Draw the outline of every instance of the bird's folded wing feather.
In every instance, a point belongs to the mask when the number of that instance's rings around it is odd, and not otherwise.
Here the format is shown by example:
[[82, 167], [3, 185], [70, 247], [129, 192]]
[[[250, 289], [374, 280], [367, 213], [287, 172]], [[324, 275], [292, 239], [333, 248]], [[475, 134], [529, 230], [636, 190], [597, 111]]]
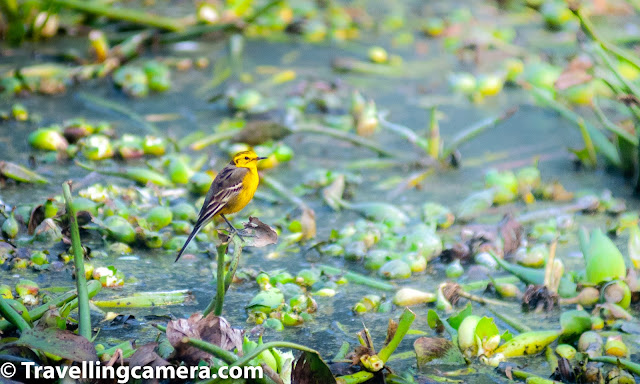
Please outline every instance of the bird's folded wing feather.
[[209, 191], [207, 194], [196, 225], [204, 225], [214, 217], [231, 199], [239, 194], [243, 187], [243, 181], [244, 177], [249, 170], [245, 168], [240, 168], [230, 165], [222, 170], [215, 178]]

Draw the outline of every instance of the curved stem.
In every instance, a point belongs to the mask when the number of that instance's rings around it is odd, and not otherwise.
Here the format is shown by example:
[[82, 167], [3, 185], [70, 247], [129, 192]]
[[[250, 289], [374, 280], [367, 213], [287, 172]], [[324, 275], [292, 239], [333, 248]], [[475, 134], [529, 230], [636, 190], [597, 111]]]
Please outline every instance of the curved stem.
[[247, 365], [249, 361], [260, 355], [263, 351], [274, 348], [282, 348], [295, 349], [307, 352], [319, 354], [316, 350], [306, 347], [306, 346], [290, 342], [280, 341], [276, 341], [263, 344], [259, 346], [249, 353], [245, 355], [241, 358], [235, 361], [231, 366], [242, 366]]
[[195, 347], [203, 351], [207, 352], [224, 361], [228, 364], [232, 364], [238, 360], [238, 356], [233, 353], [222, 348], [214, 344], [198, 339], [193, 338], [185, 337], [182, 341]]
[[27, 330], [31, 328], [29, 324], [8, 302], [4, 297], [0, 295], [0, 314], [8, 321], [21, 331]]

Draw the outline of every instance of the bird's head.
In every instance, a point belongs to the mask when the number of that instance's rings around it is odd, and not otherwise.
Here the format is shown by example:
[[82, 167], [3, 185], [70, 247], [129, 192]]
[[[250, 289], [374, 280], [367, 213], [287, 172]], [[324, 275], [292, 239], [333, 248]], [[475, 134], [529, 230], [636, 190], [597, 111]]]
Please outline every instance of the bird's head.
[[266, 159], [266, 157], [258, 157], [254, 151], [248, 150], [250, 151], [245, 151], [237, 153], [233, 158], [232, 162], [236, 167], [255, 168], [258, 160]]

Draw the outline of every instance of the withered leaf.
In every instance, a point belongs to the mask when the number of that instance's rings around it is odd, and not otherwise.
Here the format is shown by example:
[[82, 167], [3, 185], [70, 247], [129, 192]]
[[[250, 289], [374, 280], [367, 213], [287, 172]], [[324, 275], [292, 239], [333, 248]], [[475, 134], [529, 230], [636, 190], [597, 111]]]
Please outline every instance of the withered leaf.
[[49, 328], [44, 330], [24, 330], [16, 343], [17, 345], [52, 354], [75, 362], [88, 361], [97, 361], [98, 357], [93, 344], [83, 336], [77, 335], [70, 331], [53, 328]]
[[339, 211], [341, 207], [341, 202], [345, 187], [345, 175], [338, 175], [332, 183], [325, 187], [322, 191], [322, 195], [325, 202], [335, 211]]
[[29, 219], [28, 226], [28, 234], [33, 235], [36, 228], [44, 221], [45, 217], [44, 206], [42, 205], [37, 205], [32, 211]]
[[255, 217], [250, 217], [248, 223], [244, 223], [244, 229], [240, 231], [245, 241], [244, 245], [252, 247], [261, 247], [276, 243], [278, 238], [275, 230]]
[[555, 82], [555, 88], [558, 90], [563, 90], [573, 86], [585, 83], [589, 81], [594, 77], [586, 72], [592, 67], [592, 63], [588, 57], [580, 56], [573, 59], [564, 70]]
[[459, 351], [457, 347], [453, 345], [450, 341], [444, 338], [434, 337], [421, 337], [416, 339], [413, 346], [416, 354], [418, 368], [421, 368], [431, 361], [444, 359], [449, 360], [459, 360], [464, 361], [461, 355], [458, 357], [453, 356], [453, 352]]
[[151, 367], [159, 366], [163, 366], [170, 365], [167, 361], [159, 356], [155, 351], [159, 344], [153, 342], [144, 345], [138, 348], [134, 354], [129, 358], [129, 366], [133, 367], [138, 366], [153, 366]]
[[292, 384], [336, 384], [336, 381], [329, 368], [317, 353], [304, 351], [294, 364], [292, 372]]
[[510, 215], [506, 215], [503, 219], [499, 225], [499, 231], [501, 236], [503, 240], [503, 250], [505, 256], [511, 254], [517, 250], [521, 243], [524, 230], [521, 224]]
[[388, 327], [386, 337], [383, 345], [387, 345], [393, 338], [396, 332], [398, 327], [398, 323], [392, 319], [389, 319]]
[[226, 350], [242, 350], [243, 330], [233, 329], [225, 318], [216, 316], [212, 313], [203, 318], [201, 313], [195, 313], [188, 319], [180, 319], [172, 321], [168, 323], [166, 332], [168, 340], [175, 349], [178, 356], [183, 359], [186, 363], [196, 364], [201, 360], [206, 360], [210, 358], [210, 354], [183, 342], [185, 337], [203, 340], [216, 345]]
[[305, 207], [302, 212], [301, 218], [301, 222], [303, 237], [306, 240], [313, 239], [316, 235], [316, 228], [315, 213], [313, 209]]

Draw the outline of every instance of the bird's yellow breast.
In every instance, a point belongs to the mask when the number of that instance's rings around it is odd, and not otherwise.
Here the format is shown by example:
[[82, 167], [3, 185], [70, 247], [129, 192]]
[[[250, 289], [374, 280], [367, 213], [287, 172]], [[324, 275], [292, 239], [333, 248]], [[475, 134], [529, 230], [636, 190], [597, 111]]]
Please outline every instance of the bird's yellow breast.
[[233, 214], [243, 209], [252, 199], [257, 189], [259, 182], [258, 170], [249, 168], [249, 172], [244, 177], [242, 182], [243, 186], [239, 193], [226, 204], [220, 211], [221, 214]]

